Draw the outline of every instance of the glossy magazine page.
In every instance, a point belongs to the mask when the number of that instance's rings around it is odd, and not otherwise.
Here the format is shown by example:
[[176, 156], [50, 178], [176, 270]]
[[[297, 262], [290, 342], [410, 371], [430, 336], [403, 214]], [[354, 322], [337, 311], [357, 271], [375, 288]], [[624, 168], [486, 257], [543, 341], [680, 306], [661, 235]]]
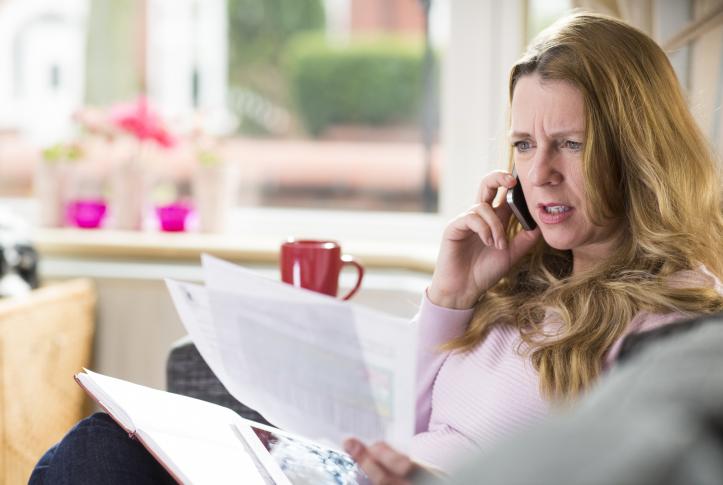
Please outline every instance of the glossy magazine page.
[[344, 452], [320, 445], [274, 428], [245, 420], [245, 425], [239, 425], [238, 430], [258, 457], [261, 464], [266, 468], [276, 484], [308, 485], [361, 485], [369, 483], [368, 479], [351, 458]]

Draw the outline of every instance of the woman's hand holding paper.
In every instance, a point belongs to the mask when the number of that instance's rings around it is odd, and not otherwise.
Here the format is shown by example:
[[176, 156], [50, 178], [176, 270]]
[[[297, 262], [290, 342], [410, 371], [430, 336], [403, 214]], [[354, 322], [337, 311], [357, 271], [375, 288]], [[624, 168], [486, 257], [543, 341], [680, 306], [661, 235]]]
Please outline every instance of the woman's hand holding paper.
[[374, 485], [406, 485], [424, 476], [431, 478], [435, 476], [429, 471], [413, 461], [406, 455], [397, 451], [385, 442], [378, 442], [368, 447], [355, 438], [349, 438], [344, 443], [344, 449], [355, 461]]

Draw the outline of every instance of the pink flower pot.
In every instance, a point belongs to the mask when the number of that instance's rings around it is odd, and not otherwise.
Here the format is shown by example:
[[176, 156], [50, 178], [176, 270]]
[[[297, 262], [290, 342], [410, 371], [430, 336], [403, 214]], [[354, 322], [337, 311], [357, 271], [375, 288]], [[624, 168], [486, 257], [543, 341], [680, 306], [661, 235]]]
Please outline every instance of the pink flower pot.
[[158, 217], [162, 231], [169, 232], [182, 232], [186, 230], [186, 221], [191, 211], [191, 208], [187, 203], [177, 202], [168, 205], [156, 207], [156, 213]]
[[77, 227], [87, 229], [98, 228], [101, 224], [105, 216], [107, 208], [106, 200], [100, 199], [77, 199], [68, 203], [66, 207], [66, 219], [69, 224]]

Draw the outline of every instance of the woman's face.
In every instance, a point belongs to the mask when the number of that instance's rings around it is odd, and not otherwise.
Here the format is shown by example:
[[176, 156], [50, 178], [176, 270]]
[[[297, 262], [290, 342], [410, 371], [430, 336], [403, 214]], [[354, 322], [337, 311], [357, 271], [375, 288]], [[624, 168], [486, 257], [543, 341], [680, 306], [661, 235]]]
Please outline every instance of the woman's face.
[[513, 146], [513, 158], [531, 214], [539, 226], [546, 242], [555, 249], [573, 251], [574, 271], [578, 270], [608, 253], [614, 241], [617, 225], [612, 223], [602, 226], [594, 225], [588, 217], [582, 168], [582, 158], [585, 139], [585, 121], [583, 97], [579, 90], [571, 84], [560, 81], [542, 81], [538, 74], [522, 76], [517, 82], [513, 95], [511, 110], [511, 142]]

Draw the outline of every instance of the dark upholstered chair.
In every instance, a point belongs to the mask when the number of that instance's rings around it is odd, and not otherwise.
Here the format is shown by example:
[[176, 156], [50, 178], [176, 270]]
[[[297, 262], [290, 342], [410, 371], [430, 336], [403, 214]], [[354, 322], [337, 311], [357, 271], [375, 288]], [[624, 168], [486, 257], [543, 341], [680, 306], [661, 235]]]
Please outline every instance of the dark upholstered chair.
[[264, 424], [269, 424], [260, 414], [237, 400], [231, 395], [216, 377], [203, 359], [190, 338], [185, 337], [174, 344], [169, 354], [166, 370], [167, 374], [167, 391], [180, 394], [210, 402], [232, 409], [242, 417]]

